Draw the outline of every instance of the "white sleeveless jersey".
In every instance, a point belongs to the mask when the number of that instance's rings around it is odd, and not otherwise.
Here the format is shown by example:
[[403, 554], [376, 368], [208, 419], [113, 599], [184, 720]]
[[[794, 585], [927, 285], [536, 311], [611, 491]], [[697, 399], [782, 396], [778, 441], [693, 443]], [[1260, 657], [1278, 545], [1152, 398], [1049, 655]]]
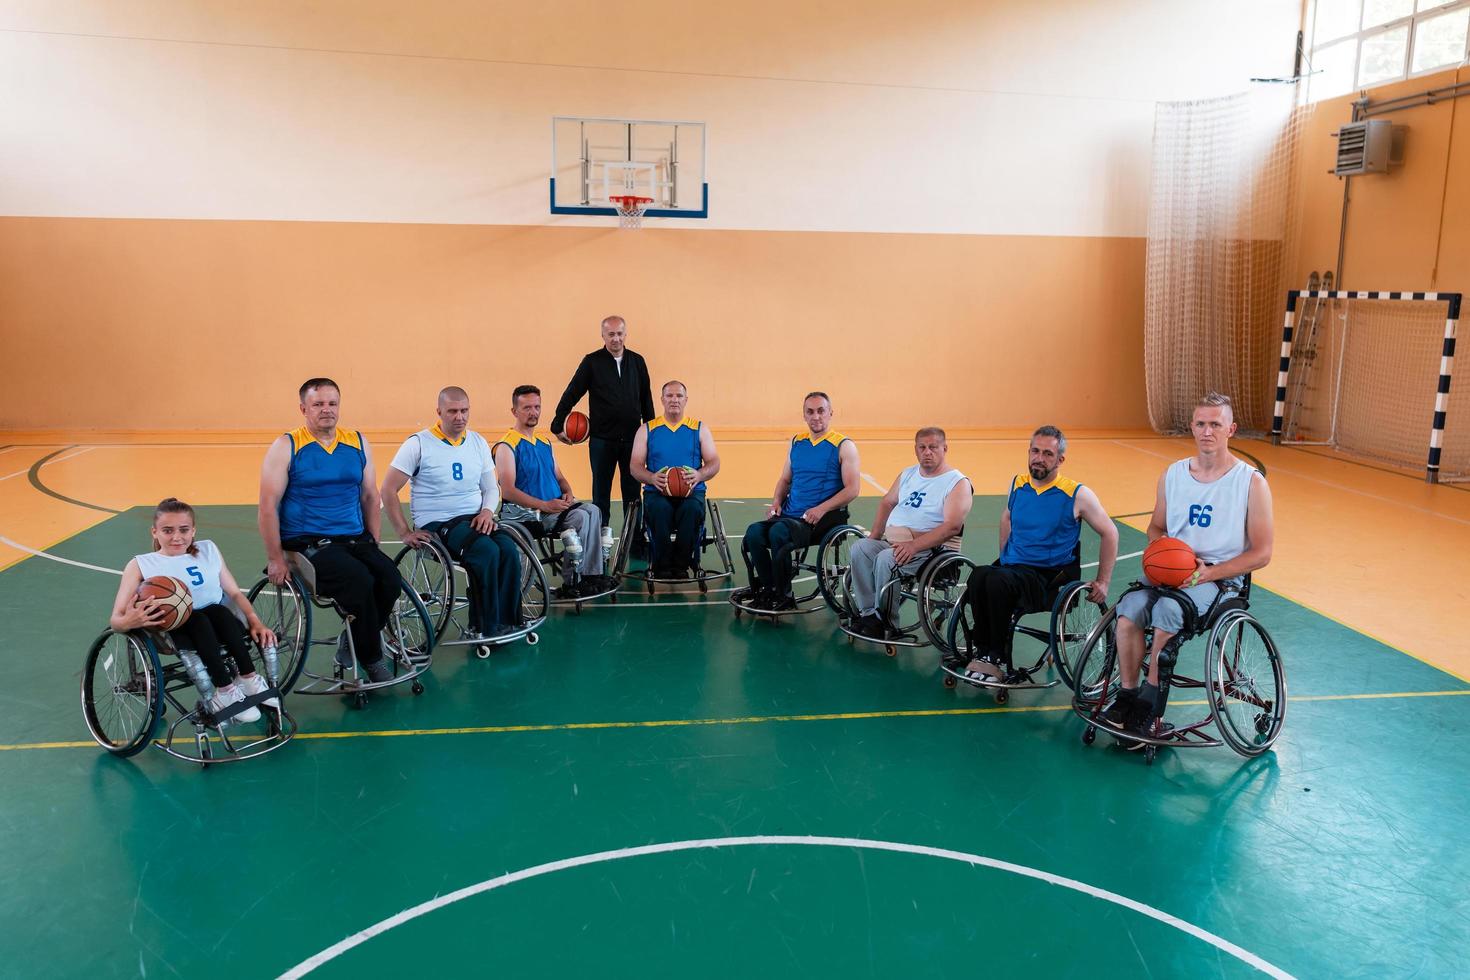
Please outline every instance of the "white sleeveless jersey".
[[967, 478], [957, 468], [931, 477], [924, 477], [918, 464], [904, 470], [899, 477], [898, 503], [888, 518], [887, 525], [907, 528], [919, 534], [931, 531], [943, 523], [944, 502], [947, 496], [959, 482]]
[[1165, 476], [1166, 524], [1168, 535], [1187, 543], [1203, 562], [1215, 564], [1234, 558], [1249, 548], [1246, 523], [1250, 487], [1257, 470], [1240, 460], [1222, 478], [1210, 483], [1201, 483], [1190, 474], [1191, 459], [1183, 459], [1169, 466]]
[[477, 514], [483, 509], [497, 510], [500, 500], [489, 445], [481, 435], [468, 429], [458, 444], [452, 444], [431, 429], [425, 429], [408, 438], [389, 464], [409, 477], [411, 487], [410, 510], [416, 527], [421, 528], [428, 523]]
[[168, 576], [182, 581], [189, 587], [195, 609], [222, 603], [223, 596], [220, 578], [223, 562], [220, 552], [210, 540], [195, 541], [197, 555], [166, 556], [159, 552], [136, 555], [136, 560], [144, 579], [156, 576]]

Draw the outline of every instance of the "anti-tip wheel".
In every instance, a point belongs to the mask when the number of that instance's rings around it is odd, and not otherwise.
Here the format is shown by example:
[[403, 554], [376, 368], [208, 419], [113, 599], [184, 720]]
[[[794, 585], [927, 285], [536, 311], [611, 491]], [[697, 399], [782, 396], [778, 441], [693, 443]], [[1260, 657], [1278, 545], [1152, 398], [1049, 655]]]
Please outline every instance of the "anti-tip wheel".
[[1150, 744], [1145, 746], [1144, 751], [1144, 755], [1146, 764], [1152, 766], [1157, 755], [1158, 747]]
[[1003, 689], [995, 691], [995, 701], [997, 705], [1004, 705], [1008, 703], [1009, 697], [1009, 692]]
[[531, 632], [526, 635], [526, 644], [533, 647], [539, 643], [539, 635], [535, 632]]
[[655, 587], [653, 581], [646, 582], [646, 588], [648, 596], [652, 597], [655, 593]]
[[482, 660], [486, 660], [490, 658], [492, 651], [492, 647], [487, 644], [474, 647], [474, 653], [477, 658]]
[[698, 588], [701, 595], [707, 595], [709, 590], [707, 581], [701, 580], [698, 583]]
[[951, 689], [957, 687], [957, 679], [952, 675], [946, 674], [943, 679], [944, 688]]
[[1089, 725], [1085, 730], [1081, 737], [1083, 745], [1092, 745], [1096, 739], [1097, 731], [1095, 726]]
[[352, 698], [352, 703], [354, 707], [360, 709], [365, 708], [368, 702], [368, 696], [366, 692], [356, 692]]
[[734, 617], [736, 621], [740, 620], [744, 611], [737, 606], [734, 609]]
[[884, 650], [887, 657], [896, 657], [897, 653], [897, 648], [893, 645], [889, 644], [884, 646]]
[[413, 694], [418, 695], [423, 693], [425, 689], [423, 684], [416, 679], [411, 686], [411, 690]]

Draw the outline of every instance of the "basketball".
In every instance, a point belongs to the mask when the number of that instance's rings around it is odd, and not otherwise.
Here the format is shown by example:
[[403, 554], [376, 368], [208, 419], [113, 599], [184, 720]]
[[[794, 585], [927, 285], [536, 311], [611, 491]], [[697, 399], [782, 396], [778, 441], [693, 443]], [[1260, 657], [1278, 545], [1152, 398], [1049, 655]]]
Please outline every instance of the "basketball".
[[165, 616], [159, 628], [168, 631], [175, 629], [188, 619], [192, 611], [193, 600], [191, 592], [183, 581], [167, 576], [155, 576], [142, 581], [136, 592], [138, 599], [144, 601], [151, 599], [159, 600], [158, 606], [164, 610]]
[[697, 482], [690, 478], [686, 470], [681, 467], [672, 467], [667, 471], [668, 485], [668, 497], [686, 497], [691, 494]]
[[1160, 585], [1177, 588], [1183, 586], [1193, 574], [1197, 566], [1197, 559], [1192, 549], [1182, 541], [1169, 537], [1161, 537], [1150, 544], [1145, 551], [1143, 558], [1143, 570], [1151, 581]]
[[589, 435], [590, 425], [588, 417], [579, 411], [572, 411], [567, 417], [564, 427], [564, 434], [573, 444], [579, 444], [585, 441]]

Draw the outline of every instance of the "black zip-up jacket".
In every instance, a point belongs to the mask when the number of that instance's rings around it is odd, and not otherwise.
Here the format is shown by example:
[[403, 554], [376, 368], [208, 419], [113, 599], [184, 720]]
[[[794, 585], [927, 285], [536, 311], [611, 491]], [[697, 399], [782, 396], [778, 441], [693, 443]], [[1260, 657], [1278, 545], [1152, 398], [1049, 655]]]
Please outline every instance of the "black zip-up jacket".
[[561, 434], [568, 414], [585, 394], [589, 395], [590, 436], [610, 440], [631, 440], [639, 426], [655, 417], [649, 374], [644, 359], [632, 350], [624, 348], [620, 375], [616, 361], [605, 347], [584, 356], [558, 403], [550, 427], [552, 434]]

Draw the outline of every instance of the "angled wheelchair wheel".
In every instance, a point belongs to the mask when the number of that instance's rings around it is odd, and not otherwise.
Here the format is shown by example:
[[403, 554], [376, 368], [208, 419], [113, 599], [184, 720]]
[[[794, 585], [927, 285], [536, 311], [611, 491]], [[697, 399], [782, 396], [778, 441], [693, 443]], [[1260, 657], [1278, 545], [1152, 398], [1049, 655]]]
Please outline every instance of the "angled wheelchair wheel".
[[298, 680], [305, 667], [312, 634], [312, 604], [307, 600], [304, 586], [293, 573], [281, 586], [276, 586], [264, 577], [249, 590], [248, 599], [265, 626], [271, 629], [277, 636], [278, 688], [283, 694], [289, 692]]
[[620, 535], [618, 539], [611, 569], [604, 569], [605, 573], [620, 579], [627, 574], [628, 565], [631, 559], [635, 538], [641, 538], [644, 534], [641, 498], [634, 501], [625, 511]]
[[1281, 657], [1274, 641], [1261, 623], [1245, 611], [1230, 611], [1217, 621], [1210, 635], [1207, 657], [1207, 685], [1212, 715], [1221, 738], [1238, 754], [1247, 757], [1260, 755], [1271, 748], [1284, 726], [1287, 701], [1287, 688]]
[[850, 524], [835, 527], [825, 535], [818, 550], [817, 572], [818, 588], [825, 602], [832, 611], [843, 617], [851, 617], [851, 602], [846, 583], [850, 566], [850, 548], [866, 534], [862, 529]]
[[953, 654], [954, 650], [950, 645], [950, 626], [956, 611], [964, 604], [965, 580], [977, 563], [959, 552], [946, 552], [930, 560], [921, 571], [916, 587], [919, 609], [919, 623], [929, 642], [943, 654]]
[[408, 582], [402, 580], [399, 596], [382, 630], [393, 649], [399, 653], [397, 659], [399, 669], [406, 668], [410, 671], [426, 669], [437, 638], [432, 617], [416, 591]]
[[[977, 625], [971, 605], [963, 600], [963, 593], [951, 613], [945, 628], [943, 651], [951, 655], [973, 657], [973, 648], [971, 639], [977, 630]], [[954, 686], [954, 678], [946, 675], [946, 686]]]
[[1105, 704], [1115, 696], [1120, 686], [1116, 645], [1116, 609], [1109, 609], [1089, 635], [1077, 660], [1073, 680], [1074, 702], [1078, 707], [1091, 708]]
[[1104, 609], [1089, 600], [1087, 585], [1082, 582], [1075, 582], [1065, 587], [1058, 595], [1053, 605], [1050, 629], [1051, 655], [1058, 674], [1066, 686], [1076, 691], [1075, 678], [1083, 650], [1092, 632], [1104, 615]]
[[[499, 526], [510, 532], [515, 539], [520, 555], [521, 574], [520, 579], [520, 595], [522, 622], [532, 626], [539, 625], [547, 616], [550, 604], [550, 591], [547, 577], [535, 545], [528, 534], [518, 524], [506, 523]], [[528, 635], [528, 644], [536, 643], [533, 633]]]
[[715, 545], [722, 569], [729, 576], [733, 575], [735, 568], [722, 518], [717, 502], [713, 498], [706, 496], [709, 521], [709, 531]]
[[94, 641], [87, 655], [82, 676], [81, 695], [84, 718], [92, 737], [109, 753], [124, 757], [134, 755], [147, 746], [163, 712], [163, 678], [158, 656], [151, 646], [132, 634], [108, 630]]
[[455, 575], [453, 562], [447, 550], [437, 537], [431, 537], [428, 543], [419, 547], [403, 547], [393, 560], [404, 582], [416, 593], [427, 610], [433, 623], [436, 641], [442, 637], [452, 619], [455, 608]]

